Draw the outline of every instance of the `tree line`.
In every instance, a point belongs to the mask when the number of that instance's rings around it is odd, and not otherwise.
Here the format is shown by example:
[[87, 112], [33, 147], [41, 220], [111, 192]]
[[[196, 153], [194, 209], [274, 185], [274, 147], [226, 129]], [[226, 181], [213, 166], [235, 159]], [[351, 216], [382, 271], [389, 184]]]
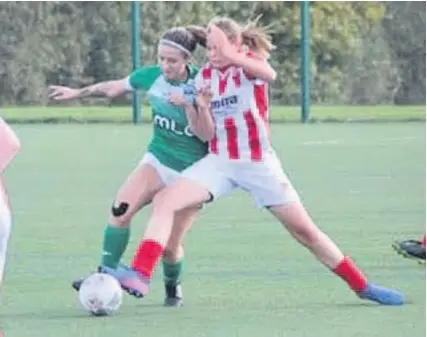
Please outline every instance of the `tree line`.
[[[312, 102], [320, 104], [424, 104], [426, 91], [425, 80], [425, 2], [311, 2], [312, 26], [311, 57], [312, 91]], [[0, 105], [47, 105], [46, 84], [61, 84], [75, 87], [124, 76], [132, 71], [131, 57], [130, 12], [130, 2], [21, 2], [0, 2]], [[156, 63], [157, 40], [164, 31], [173, 26], [192, 24], [205, 24], [215, 15], [227, 15], [242, 23], [261, 14], [260, 24], [272, 26], [274, 44], [278, 47], [272, 54], [271, 61], [278, 73], [278, 77], [271, 90], [273, 100], [282, 104], [294, 105], [300, 103], [300, 52], [301, 38], [299, 2], [143, 2], [141, 8], [141, 44], [144, 65]], [[203, 52], [197, 58], [198, 62], [204, 62]]]

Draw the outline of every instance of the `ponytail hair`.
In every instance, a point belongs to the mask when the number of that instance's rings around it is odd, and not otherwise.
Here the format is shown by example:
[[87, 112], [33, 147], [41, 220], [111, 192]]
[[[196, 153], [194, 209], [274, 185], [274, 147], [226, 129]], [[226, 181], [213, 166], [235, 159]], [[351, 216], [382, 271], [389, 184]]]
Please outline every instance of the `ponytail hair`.
[[192, 34], [194, 38], [198, 45], [202, 46], [204, 48], [208, 47], [207, 46], [207, 32], [205, 28], [199, 26], [191, 25], [186, 27], [186, 30]]
[[228, 18], [215, 18], [211, 20], [210, 24], [212, 24], [223, 30], [229, 39], [234, 42], [241, 39], [243, 45], [247, 47], [250, 50], [261, 55], [266, 58], [268, 58], [271, 51], [275, 49], [271, 36], [269, 31], [271, 27], [261, 27], [257, 26], [259, 20], [262, 16], [258, 16], [255, 20], [251, 21], [244, 27], [242, 27], [232, 19]]
[[259, 16], [253, 21], [249, 21], [247, 25], [241, 30], [242, 42], [246, 46], [250, 49], [250, 50], [260, 54], [265, 58], [269, 58], [271, 51], [275, 49], [275, 46], [272, 42], [272, 38], [269, 32], [269, 27], [262, 27], [256, 26], [261, 16]]
[[190, 26], [188, 27], [175, 27], [170, 29], [164, 33], [160, 40], [159, 44], [165, 44], [172, 47], [176, 48], [182, 52], [187, 58], [191, 58], [197, 47], [199, 45], [206, 47], [206, 34], [205, 29], [200, 27], [194, 26]]

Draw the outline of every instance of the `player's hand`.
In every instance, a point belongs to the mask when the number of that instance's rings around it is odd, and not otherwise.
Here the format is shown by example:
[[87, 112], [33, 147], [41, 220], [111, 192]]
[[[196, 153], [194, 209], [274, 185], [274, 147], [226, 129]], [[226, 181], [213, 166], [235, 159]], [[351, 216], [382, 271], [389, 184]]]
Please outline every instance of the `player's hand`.
[[52, 99], [60, 101], [63, 100], [69, 100], [74, 99], [78, 97], [79, 90], [63, 86], [60, 86], [52, 85], [50, 86], [49, 87], [49, 92], [48, 97]]
[[210, 89], [211, 88], [206, 87], [199, 90], [197, 95], [196, 98], [196, 103], [199, 107], [204, 108], [210, 108], [210, 106], [212, 98], [212, 93]]
[[214, 25], [210, 25], [208, 28], [208, 32], [212, 45], [215, 49], [218, 58], [221, 58], [224, 62], [234, 63], [241, 56], [235, 46], [233, 46], [226, 35], [223, 30]]
[[172, 92], [169, 98], [169, 102], [175, 105], [180, 106], [185, 106], [189, 104], [189, 102], [184, 96], [181, 92], [177, 91], [176, 92]]

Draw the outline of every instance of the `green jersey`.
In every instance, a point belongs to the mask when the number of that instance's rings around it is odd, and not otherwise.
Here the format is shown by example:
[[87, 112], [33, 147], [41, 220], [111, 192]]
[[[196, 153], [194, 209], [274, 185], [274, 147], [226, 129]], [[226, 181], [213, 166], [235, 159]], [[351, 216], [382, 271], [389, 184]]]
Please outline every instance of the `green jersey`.
[[197, 69], [190, 68], [190, 76], [186, 82], [176, 83], [167, 81], [163, 75], [160, 67], [156, 66], [147, 66], [139, 69], [132, 73], [129, 78], [129, 84], [131, 88], [135, 90], [140, 89], [147, 91], [148, 97], [152, 110], [153, 124], [154, 124], [153, 137], [149, 145], [148, 150], [164, 165], [172, 169], [180, 172], [206, 155], [208, 151], [208, 147], [207, 143], [202, 141], [191, 132], [184, 108], [171, 104], [168, 100], [171, 93], [178, 90], [182, 91], [184, 95], [190, 99], [194, 99], [194, 79], [197, 73]]

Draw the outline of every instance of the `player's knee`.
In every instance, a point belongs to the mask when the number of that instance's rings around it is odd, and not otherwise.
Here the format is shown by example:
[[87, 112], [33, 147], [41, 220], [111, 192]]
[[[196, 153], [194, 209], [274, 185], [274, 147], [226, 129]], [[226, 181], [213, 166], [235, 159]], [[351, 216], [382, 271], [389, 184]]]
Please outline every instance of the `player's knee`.
[[121, 227], [126, 227], [130, 225], [131, 217], [132, 219], [132, 214], [130, 211], [130, 204], [126, 202], [121, 202], [117, 203], [114, 203], [111, 208], [111, 212], [109, 220], [110, 224], [114, 226]]

